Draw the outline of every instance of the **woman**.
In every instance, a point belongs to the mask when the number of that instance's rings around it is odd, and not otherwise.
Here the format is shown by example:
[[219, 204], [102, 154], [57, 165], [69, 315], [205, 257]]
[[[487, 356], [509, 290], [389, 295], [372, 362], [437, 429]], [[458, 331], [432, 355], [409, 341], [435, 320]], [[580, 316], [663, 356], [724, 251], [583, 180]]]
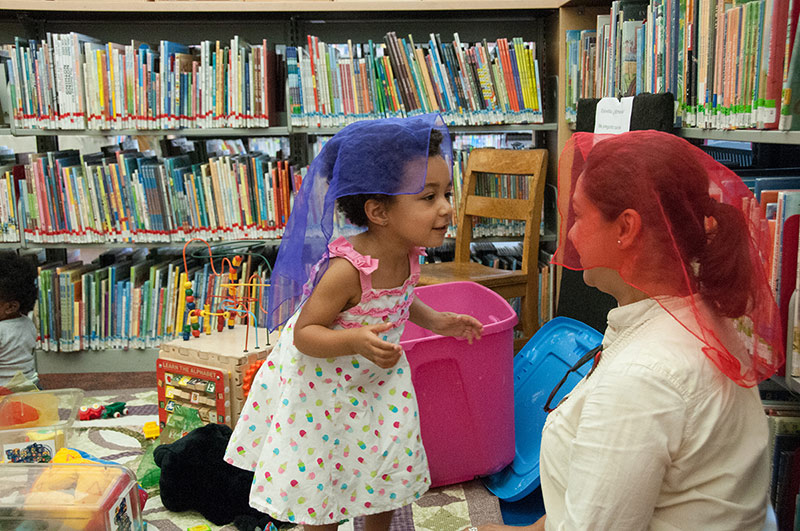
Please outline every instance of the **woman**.
[[755, 384], [771, 375], [784, 361], [778, 313], [763, 264], [768, 261], [769, 237], [764, 224], [745, 214], [753, 197], [738, 177], [686, 141], [667, 133], [639, 131], [608, 137], [576, 133], [561, 156], [559, 172], [560, 247], [553, 262], [584, 273], [584, 282], [614, 296], [620, 306], [610, 311], [601, 353], [588, 376], [549, 414], [543, 430], [540, 458], [542, 491], [547, 515], [530, 529], [697, 530], [761, 530], [765, 520], [768, 488], [767, 425]]

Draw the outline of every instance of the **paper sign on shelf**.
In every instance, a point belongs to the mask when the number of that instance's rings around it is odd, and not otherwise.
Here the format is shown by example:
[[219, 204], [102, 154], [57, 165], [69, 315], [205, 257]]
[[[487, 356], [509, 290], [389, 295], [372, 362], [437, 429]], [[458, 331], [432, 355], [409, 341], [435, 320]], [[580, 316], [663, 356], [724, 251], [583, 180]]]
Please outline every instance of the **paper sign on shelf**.
[[597, 103], [595, 121], [594, 133], [603, 133], [618, 134], [630, 131], [630, 124], [633, 101], [633, 97], [625, 97], [620, 100], [612, 97], [604, 97]]

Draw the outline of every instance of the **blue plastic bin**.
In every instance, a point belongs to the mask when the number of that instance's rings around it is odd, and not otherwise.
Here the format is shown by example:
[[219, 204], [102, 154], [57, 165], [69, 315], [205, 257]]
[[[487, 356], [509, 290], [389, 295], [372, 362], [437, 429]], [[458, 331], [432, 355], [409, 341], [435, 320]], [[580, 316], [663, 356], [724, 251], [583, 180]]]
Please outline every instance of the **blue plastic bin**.
[[[556, 317], [539, 329], [514, 359], [515, 456], [513, 462], [501, 471], [488, 477], [485, 481], [487, 488], [501, 500], [514, 501], [524, 498], [540, 485], [539, 468], [539, 455], [542, 431], [546, 416], [543, 407], [550, 393], [564, 375], [583, 355], [600, 344], [602, 340], [602, 334], [581, 322], [565, 317]], [[590, 369], [591, 364], [587, 363], [575, 373], [571, 373], [551, 403], [555, 407]]]

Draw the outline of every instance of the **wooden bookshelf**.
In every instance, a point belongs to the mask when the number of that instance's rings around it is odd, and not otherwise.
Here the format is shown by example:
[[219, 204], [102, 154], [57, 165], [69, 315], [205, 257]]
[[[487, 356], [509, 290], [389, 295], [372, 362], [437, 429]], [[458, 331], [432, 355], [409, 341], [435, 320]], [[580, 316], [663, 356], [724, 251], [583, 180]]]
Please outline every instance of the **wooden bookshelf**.
[[111, 0], [104, 1], [92, 0], [3, 0], [0, 4], [1, 10], [57, 11], [148, 12], [289, 12], [382, 11], [424, 11], [473, 10], [558, 9], [568, 0], [494, 0], [490, 2], [483, 0], [326, 0], [267, 1], [261, 0], [248, 1], [236, 0], [227, 1], [201, 0], [133, 1]]
[[[431, 32], [441, 32], [442, 36], [458, 31], [463, 42], [521, 35], [526, 41], [535, 41], [542, 74], [542, 95], [545, 123], [529, 124], [454, 126], [449, 129], [455, 133], [529, 133], [551, 150], [548, 182], [555, 183], [557, 174], [556, 140], [560, 135], [556, 112], [556, 67], [561, 49], [553, 44], [558, 26], [559, 9], [567, 0], [446, 0], [442, 1], [420, 0], [309, 0], [285, 1], [201, 0], [197, 1], [87, 0], [0, 0], [0, 31], [11, 38], [16, 34], [32, 37], [44, 32], [80, 32], [105, 41], [125, 42], [143, 36], [152, 41], [165, 39], [190, 43], [198, 35], [218, 40], [235, 33], [251, 41], [264, 37], [272, 44], [302, 44], [306, 34], [318, 35], [325, 42], [343, 42], [351, 36], [353, 40], [380, 39], [387, 30], [423, 36]], [[43, 146], [57, 146], [57, 136], [164, 136], [209, 137], [288, 136], [299, 143], [307, 140], [303, 135], [333, 135], [341, 128], [292, 127], [284, 112], [267, 128], [226, 128], [147, 130], [27, 130], [5, 127], [0, 134], [40, 138]], [[135, 364], [116, 366], [115, 360], [132, 358], [122, 351], [110, 350], [103, 352], [87, 351], [66, 355], [55, 352], [37, 353], [42, 361], [40, 372], [53, 373], [107, 370], [96, 368], [99, 356], [117, 371], [135, 371], [148, 364], [153, 351], [134, 351]], [[90, 249], [96, 252], [103, 249], [182, 247], [181, 242], [50, 243], [0, 243], [0, 249]], [[557, 236], [551, 231], [539, 239], [552, 244]], [[69, 367], [60, 365], [62, 359], [70, 358]], [[279, 244], [279, 240], [260, 240]]]
[[[558, 130], [558, 124], [554, 123], [543, 123], [539, 124], [497, 124], [458, 126], [448, 126], [448, 130], [453, 133], [498, 133], [515, 132], [554, 131]], [[291, 127], [291, 132], [296, 133], [302, 133], [312, 135], [333, 135], [341, 129], [340, 127]]]
[[[186, 242], [120, 242], [68, 243], [64, 242], [54, 243], [32, 242], [0, 242], [0, 249], [113, 249], [136, 248], [181, 248]], [[271, 244], [278, 245], [281, 241], [280, 237], [273, 239], [224, 240], [216, 240], [208, 241], [209, 245], [225, 244], [229, 245], [234, 242]], [[206, 248], [204, 244], [197, 242], [190, 244], [189, 249], [193, 250]]]
[[558, 142], [557, 151], [559, 155], [573, 132], [566, 120], [565, 113], [566, 106], [565, 97], [567, 84], [566, 73], [568, 58], [566, 35], [567, 30], [586, 29], [592, 29], [596, 27], [596, 16], [603, 14], [608, 14], [610, 1], [606, 4], [576, 7], [571, 5], [559, 9], [557, 42], [558, 46], [558, 102], [557, 106]]
[[288, 127], [270, 127], [268, 128], [211, 128], [165, 129], [152, 130], [144, 129], [96, 130], [72, 130], [28, 129], [17, 128], [7, 129], [8, 133], [4, 133], [0, 129], [0, 134], [9, 134], [15, 136], [88, 136], [100, 137], [117, 136], [173, 136], [196, 137], [242, 137], [287, 136], [291, 133]]
[[685, 138], [723, 140], [778, 144], [800, 144], [800, 131], [753, 130], [718, 130], [694, 128], [681, 128], [678, 133]]

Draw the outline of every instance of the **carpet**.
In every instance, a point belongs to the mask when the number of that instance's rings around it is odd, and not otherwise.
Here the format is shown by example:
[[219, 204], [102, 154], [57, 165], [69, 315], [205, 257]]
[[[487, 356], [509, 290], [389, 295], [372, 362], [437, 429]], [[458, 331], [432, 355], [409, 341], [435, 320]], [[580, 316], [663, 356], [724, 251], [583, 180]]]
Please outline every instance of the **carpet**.
[[[87, 392], [81, 405], [106, 404], [117, 401], [127, 402], [128, 415], [120, 418], [75, 421], [68, 446], [84, 451], [100, 458], [114, 461], [124, 465], [136, 472], [149, 441], [143, 436], [142, 427], [146, 421], [157, 421], [157, 393], [154, 389], [127, 389]], [[396, 511], [390, 531], [461, 531], [464, 527], [503, 522], [498, 499], [487, 490], [478, 479], [468, 482], [432, 489], [411, 505]], [[142, 513], [148, 524], [148, 530], [165, 531], [183, 531], [192, 526], [205, 523], [213, 530], [235, 530], [232, 525], [220, 527], [207, 522], [198, 512], [172, 513], [162, 506], [157, 486], [148, 489], [149, 498]], [[339, 526], [341, 531], [361, 531], [363, 528], [359, 518]]]

